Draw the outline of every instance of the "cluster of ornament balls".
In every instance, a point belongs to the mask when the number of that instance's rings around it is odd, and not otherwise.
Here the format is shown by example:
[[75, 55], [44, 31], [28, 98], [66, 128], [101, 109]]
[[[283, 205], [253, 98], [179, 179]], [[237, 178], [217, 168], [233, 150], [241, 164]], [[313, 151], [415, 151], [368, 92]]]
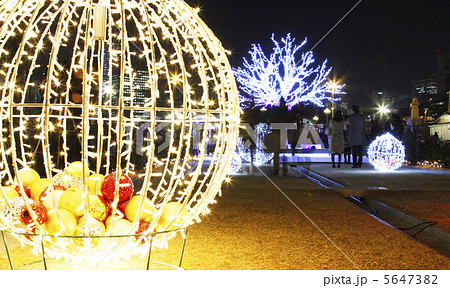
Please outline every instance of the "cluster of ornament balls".
[[[30, 231], [37, 234], [36, 220], [47, 235], [86, 236], [123, 235], [147, 234], [153, 232], [178, 228], [187, 216], [186, 210], [179, 202], [170, 202], [164, 205], [157, 221], [156, 229], [149, 231], [151, 224], [159, 211], [152, 205], [150, 200], [146, 197], [138, 195], [133, 196], [134, 186], [131, 178], [124, 174], [119, 174], [118, 199], [114, 221], [111, 221], [113, 210], [112, 206], [115, 200], [116, 172], [106, 175], [94, 174], [87, 177], [87, 195], [85, 196], [82, 187], [82, 164], [79, 160], [70, 164], [64, 171], [52, 177], [52, 182], [46, 178], [41, 178], [37, 172], [30, 168], [25, 168], [19, 171], [18, 176], [21, 181], [23, 190], [19, 186], [17, 178], [11, 187], [1, 187], [8, 200], [2, 200], [0, 196], [0, 220], [8, 215], [19, 218], [21, 224], [27, 225]], [[132, 230], [132, 224], [135, 220], [139, 221], [139, 226]], [[149, 237], [134, 237], [143, 243]], [[29, 211], [24, 199], [28, 202], [32, 212]], [[21, 191], [25, 192], [27, 197], [23, 197]], [[15, 213], [11, 213], [9, 206], [13, 209]], [[137, 215], [142, 202], [141, 212]], [[85, 210], [89, 214], [85, 216]]]

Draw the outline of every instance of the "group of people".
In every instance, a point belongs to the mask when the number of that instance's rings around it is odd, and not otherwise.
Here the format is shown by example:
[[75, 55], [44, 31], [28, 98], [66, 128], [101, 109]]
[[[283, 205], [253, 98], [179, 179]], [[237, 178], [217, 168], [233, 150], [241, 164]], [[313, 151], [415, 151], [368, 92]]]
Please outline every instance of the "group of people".
[[[363, 150], [366, 140], [364, 117], [359, 110], [359, 106], [353, 104], [352, 109], [352, 114], [344, 118], [342, 112], [338, 110], [335, 113], [328, 127], [328, 134], [330, 137], [330, 146], [332, 165], [333, 168], [337, 167], [340, 168], [342, 154], [344, 154], [344, 160], [346, 163], [350, 163], [350, 153], [352, 154], [353, 162], [352, 168], [361, 168], [362, 164]], [[338, 156], [338, 162], [336, 167], [336, 156]]]
[[[328, 134], [330, 137], [330, 144], [329, 148], [331, 152], [332, 168], [340, 167], [342, 154], [343, 154], [345, 163], [350, 163], [350, 155], [352, 155], [353, 161], [352, 160], [353, 166], [350, 168], [361, 168], [362, 164], [363, 150], [364, 145], [369, 144], [366, 142], [373, 140], [375, 137], [384, 132], [388, 132], [399, 140], [402, 139], [404, 127], [401, 119], [397, 114], [393, 113], [390, 116], [384, 123], [379, 121], [382, 118], [374, 120], [370, 135], [367, 134], [365, 128], [364, 117], [359, 110], [359, 106], [353, 104], [352, 109], [352, 114], [344, 117], [341, 111], [337, 110], [328, 127]], [[336, 156], [338, 156], [338, 162], [336, 167]]]

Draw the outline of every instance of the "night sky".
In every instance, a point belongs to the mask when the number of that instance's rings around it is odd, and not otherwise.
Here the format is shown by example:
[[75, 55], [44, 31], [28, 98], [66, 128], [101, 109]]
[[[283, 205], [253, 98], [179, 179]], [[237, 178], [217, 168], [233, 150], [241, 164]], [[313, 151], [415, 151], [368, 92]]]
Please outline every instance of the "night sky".
[[[333, 67], [333, 77], [344, 80], [347, 85], [346, 89], [354, 104], [369, 104], [369, 97], [372, 90], [389, 90], [401, 93], [411, 93], [411, 81], [437, 73], [437, 55], [450, 55], [450, 0], [362, 0], [356, 8], [313, 50], [317, 65], [327, 58], [329, 66]], [[247, 57], [252, 43], [260, 43], [267, 54], [273, 49], [270, 38], [273, 32], [278, 40], [289, 32], [299, 44], [306, 36], [309, 40], [304, 49], [311, 49], [359, 0], [278, 0], [274, 1], [258, 0], [184, 0], [192, 6], [201, 8], [200, 16], [222, 42], [223, 46], [233, 52], [230, 61], [233, 67], [242, 66], [242, 57]]]

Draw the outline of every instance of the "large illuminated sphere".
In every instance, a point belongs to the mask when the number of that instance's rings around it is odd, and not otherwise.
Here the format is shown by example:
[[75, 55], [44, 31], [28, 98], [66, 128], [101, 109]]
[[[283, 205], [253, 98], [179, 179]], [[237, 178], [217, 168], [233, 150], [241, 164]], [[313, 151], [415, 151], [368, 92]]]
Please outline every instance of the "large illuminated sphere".
[[[0, 2], [0, 168], [1, 186], [12, 186], [17, 173], [25, 167], [32, 168], [55, 184], [55, 174], [62, 186], [78, 185], [83, 191], [85, 206], [88, 200], [87, 177], [93, 174], [107, 175], [118, 170], [134, 181], [134, 194], [145, 195], [156, 212], [148, 231], [154, 231], [164, 207], [170, 202], [179, 202], [184, 218], [175, 220], [179, 227], [186, 227], [208, 211], [208, 205], [212, 204], [228, 171], [237, 142], [240, 112], [236, 84], [226, 54], [219, 41], [199, 17], [196, 11], [181, 0], [107, 0], [101, 1], [73, 0], [19, 0]], [[148, 245], [143, 245], [133, 237], [121, 239], [109, 238], [93, 248], [76, 246], [62, 234], [45, 246], [46, 254], [52, 257], [78, 259], [85, 257], [103, 257], [107, 251], [109, 256], [120, 258], [132, 254], [148, 254]], [[0, 225], [16, 233], [46, 233], [39, 224], [36, 230], [19, 224], [13, 213], [2, 213], [10, 216], [0, 219]], [[40, 237], [17, 236], [23, 243], [32, 245], [40, 252]], [[153, 246], [165, 247], [172, 234], [166, 233], [153, 238]], [[206, 155], [205, 148], [210, 141], [208, 133], [214, 127], [214, 145]], [[136, 219], [126, 233], [133, 234], [140, 224]], [[163, 227], [158, 227], [158, 231], [174, 228], [173, 222]], [[109, 204], [120, 215], [117, 201]], [[22, 180], [18, 179], [18, 187], [24, 190]], [[0, 199], [5, 197], [4, 189], [0, 189]], [[67, 171], [67, 166], [80, 160]], [[194, 148], [193, 134], [197, 140]], [[82, 176], [77, 182], [75, 175]]]
[[382, 135], [377, 137], [369, 146], [368, 151], [369, 162], [374, 166], [376, 170], [380, 171], [387, 172], [393, 171], [399, 168], [402, 164], [405, 158], [405, 151], [404, 147], [401, 142], [394, 137], [390, 133], [386, 133]]

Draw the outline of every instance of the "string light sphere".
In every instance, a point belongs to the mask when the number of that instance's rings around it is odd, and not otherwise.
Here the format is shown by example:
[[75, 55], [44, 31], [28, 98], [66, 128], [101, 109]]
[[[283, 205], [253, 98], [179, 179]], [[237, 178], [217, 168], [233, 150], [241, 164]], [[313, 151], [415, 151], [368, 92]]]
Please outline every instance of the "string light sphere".
[[[36, 253], [41, 253], [45, 245], [45, 256], [77, 262], [92, 259], [124, 259], [136, 254], [147, 255], [150, 239], [155, 247], [167, 247], [167, 242], [175, 233], [161, 233], [153, 237], [145, 236], [153, 232], [173, 231], [199, 221], [201, 215], [209, 212], [208, 205], [213, 204], [229, 168], [237, 142], [240, 112], [237, 88], [225, 51], [218, 40], [190, 6], [180, 0], [60, 0], [0, 1], [0, 139], [0, 174], [2, 187], [0, 191], [0, 229], [8, 229], [24, 244], [31, 245]], [[205, 154], [209, 129], [214, 126], [214, 148]], [[141, 123], [146, 123], [146, 131], [139, 130]], [[197, 137], [194, 147], [193, 134]]]
[[238, 153], [242, 159], [248, 162], [252, 162], [252, 155], [253, 157], [253, 163], [259, 166], [267, 163], [273, 159], [274, 153], [265, 152], [265, 145], [264, 143], [265, 135], [270, 134], [272, 130], [270, 125], [263, 123], [259, 123], [254, 127], [252, 138], [255, 142], [255, 148], [252, 152], [250, 145], [246, 145], [249, 143], [244, 143], [242, 136], [238, 140], [238, 144], [237, 149]]
[[369, 162], [374, 166], [376, 170], [384, 172], [389, 172], [393, 171], [397, 169], [401, 166], [404, 161], [405, 157], [405, 151], [404, 147], [401, 142], [389, 133], [386, 133], [380, 136], [379, 136], [369, 145], [368, 152]]

